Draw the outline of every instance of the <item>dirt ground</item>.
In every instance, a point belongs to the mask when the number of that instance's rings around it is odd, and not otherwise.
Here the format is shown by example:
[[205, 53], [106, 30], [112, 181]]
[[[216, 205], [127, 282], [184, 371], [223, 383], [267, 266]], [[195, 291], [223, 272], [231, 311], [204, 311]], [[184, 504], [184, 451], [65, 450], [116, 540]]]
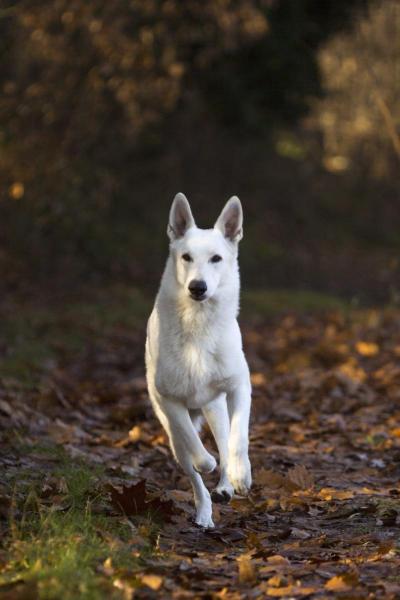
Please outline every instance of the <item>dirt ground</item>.
[[[193, 524], [192, 497], [187, 481], [173, 460], [165, 437], [148, 404], [143, 367], [143, 328], [112, 327], [100, 335], [90, 336], [73, 357], [58, 346], [52, 359], [45, 358], [36, 382], [22, 383], [18, 376], [3, 376], [0, 381], [0, 598], [203, 598], [207, 599], [294, 598], [396, 599], [400, 597], [400, 313], [393, 309], [315, 314], [283, 314], [268, 318], [247, 318], [243, 324], [246, 351], [251, 368], [254, 391], [250, 449], [254, 483], [250, 497], [236, 497], [227, 505], [214, 505], [215, 530], [204, 531]], [[203, 432], [207, 448], [215, 449], [208, 431]], [[217, 472], [205, 478], [210, 489], [217, 480]]]

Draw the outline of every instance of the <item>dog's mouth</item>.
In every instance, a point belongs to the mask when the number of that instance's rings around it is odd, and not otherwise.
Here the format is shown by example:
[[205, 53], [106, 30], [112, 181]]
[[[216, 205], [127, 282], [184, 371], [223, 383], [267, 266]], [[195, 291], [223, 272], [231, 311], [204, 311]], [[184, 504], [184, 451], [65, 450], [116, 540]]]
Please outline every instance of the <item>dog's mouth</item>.
[[199, 302], [203, 301], [207, 298], [207, 294], [206, 293], [200, 294], [196, 294], [190, 293], [190, 297], [191, 299], [196, 301]]

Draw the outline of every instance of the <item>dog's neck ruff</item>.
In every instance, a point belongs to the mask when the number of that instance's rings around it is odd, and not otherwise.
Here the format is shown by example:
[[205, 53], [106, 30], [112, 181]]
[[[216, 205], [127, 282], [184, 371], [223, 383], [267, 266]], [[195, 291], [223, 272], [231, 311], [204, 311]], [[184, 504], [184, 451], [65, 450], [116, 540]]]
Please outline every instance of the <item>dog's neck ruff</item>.
[[170, 276], [173, 265], [168, 261], [161, 284], [159, 292], [159, 298], [162, 302], [164, 310], [168, 313], [167, 317], [174, 330], [178, 329], [183, 335], [199, 337], [208, 337], [211, 333], [215, 336], [216, 330], [227, 325], [231, 321], [236, 319], [239, 307], [239, 275], [237, 270], [228, 284], [221, 286], [214, 296], [203, 301], [198, 302], [190, 298], [187, 292], [178, 286], [174, 277]]

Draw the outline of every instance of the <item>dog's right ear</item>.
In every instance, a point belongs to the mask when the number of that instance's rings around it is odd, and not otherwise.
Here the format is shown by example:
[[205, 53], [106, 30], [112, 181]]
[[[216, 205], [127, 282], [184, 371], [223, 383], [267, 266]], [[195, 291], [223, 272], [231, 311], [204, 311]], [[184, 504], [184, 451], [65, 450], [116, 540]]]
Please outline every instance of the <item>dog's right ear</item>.
[[187, 230], [196, 225], [187, 199], [184, 194], [178, 193], [175, 197], [170, 210], [168, 227], [167, 228], [167, 233], [171, 241], [178, 239], [184, 236]]

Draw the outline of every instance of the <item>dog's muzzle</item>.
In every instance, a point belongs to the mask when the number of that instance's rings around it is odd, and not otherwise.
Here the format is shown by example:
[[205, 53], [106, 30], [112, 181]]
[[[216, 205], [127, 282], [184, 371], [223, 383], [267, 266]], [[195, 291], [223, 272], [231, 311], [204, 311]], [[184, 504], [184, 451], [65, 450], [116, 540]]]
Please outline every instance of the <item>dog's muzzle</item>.
[[189, 284], [189, 290], [191, 298], [197, 301], [199, 301], [204, 300], [206, 296], [207, 286], [205, 281], [201, 280], [192, 280]]

